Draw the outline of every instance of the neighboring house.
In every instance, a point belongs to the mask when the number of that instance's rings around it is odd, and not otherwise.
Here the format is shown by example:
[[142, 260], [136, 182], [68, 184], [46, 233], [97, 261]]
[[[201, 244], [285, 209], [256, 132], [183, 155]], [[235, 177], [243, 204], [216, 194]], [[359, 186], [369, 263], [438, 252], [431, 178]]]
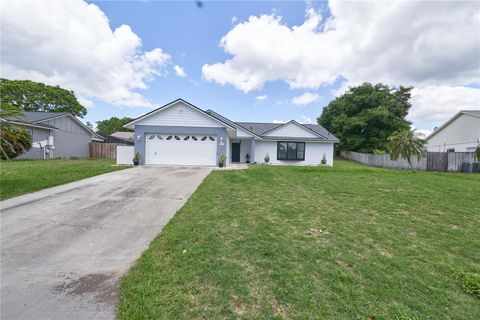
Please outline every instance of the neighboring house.
[[103, 142], [103, 138], [95, 133], [74, 116], [69, 113], [60, 112], [24, 112], [23, 118], [8, 118], [0, 120], [24, 127], [32, 134], [32, 149], [17, 158], [23, 159], [37, 159], [63, 157], [89, 157], [89, 143], [93, 141], [98, 141]]
[[126, 132], [121, 131], [117, 131], [105, 137], [107, 143], [117, 143], [121, 144], [132, 145], [134, 144], [133, 137], [133, 132], [129, 132], [125, 131]]
[[181, 99], [178, 99], [139, 117], [123, 127], [134, 130], [134, 151], [141, 154], [141, 164], [198, 165], [217, 165], [220, 157], [225, 154], [227, 158], [227, 164], [247, 162], [247, 154], [250, 162], [264, 163], [264, 158], [268, 153], [271, 164], [297, 165], [319, 165], [324, 155], [329, 166], [333, 165], [334, 146], [339, 140], [320, 125], [308, 124], [301, 124], [293, 120], [283, 124], [265, 123], [234, 122], [210, 110], [205, 111]]
[[427, 151], [432, 152], [474, 152], [477, 147], [480, 146], [480, 110], [465, 110], [459, 112], [444, 124], [438, 128], [425, 139], [426, 143]]

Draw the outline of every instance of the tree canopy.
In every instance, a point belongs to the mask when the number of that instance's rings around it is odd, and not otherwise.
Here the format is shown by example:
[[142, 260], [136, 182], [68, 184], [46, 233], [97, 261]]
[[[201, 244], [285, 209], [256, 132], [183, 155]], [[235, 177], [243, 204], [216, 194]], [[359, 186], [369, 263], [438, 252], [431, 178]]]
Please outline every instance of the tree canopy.
[[28, 80], [16, 80], [0, 79], [0, 92], [2, 103], [20, 107], [25, 111], [63, 112], [68, 112], [76, 116], [81, 117], [85, 116], [87, 112], [86, 108], [79, 103], [73, 91], [69, 91], [58, 86], [51, 86]]
[[318, 123], [322, 125], [340, 139], [339, 149], [343, 150], [365, 152], [371, 152], [375, 149], [380, 150], [387, 150], [387, 138], [396, 131], [408, 130], [410, 127], [410, 122], [405, 119], [411, 106], [410, 100], [412, 87], [403, 87], [395, 88], [382, 84], [373, 85], [369, 83], [365, 83], [359, 86], [350, 88], [346, 93], [332, 101], [324, 108], [321, 116], [317, 119]]
[[97, 124], [97, 133], [98, 133], [105, 136], [110, 135], [113, 133], [117, 131], [133, 131], [122, 127], [126, 124], [132, 121], [133, 119], [129, 117], [118, 118], [116, 117], [112, 117], [112, 118], [96, 122]]

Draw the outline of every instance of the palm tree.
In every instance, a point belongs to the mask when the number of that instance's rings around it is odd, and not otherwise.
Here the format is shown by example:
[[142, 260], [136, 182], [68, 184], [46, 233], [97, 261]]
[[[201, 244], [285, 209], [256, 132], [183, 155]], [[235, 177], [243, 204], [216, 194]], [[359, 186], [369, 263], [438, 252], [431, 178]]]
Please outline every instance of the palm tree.
[[413, 130], [406, 130], [402, 131], [398, 131], [393, 133], [388, 139], [387, 147], [392, 160], [396, 160], [399, 158], [406, 159], [408, 162], [412, 170], [414, 170], [411, 160], [414, 156], [419, 160], [424, 157], [425, 157], [426, 153], [425, 146], [424, 148], [425, 142], [422, 140], [417, 138]]
[[4, 120], [15, 118], [20, 119], [24, 112], [20, 108], [7, 104], [0, 104], [0, 159], [9, 159], [17, 156], [29, 150], [32, 146], [30, 133], [25, 129], [10, 123]]

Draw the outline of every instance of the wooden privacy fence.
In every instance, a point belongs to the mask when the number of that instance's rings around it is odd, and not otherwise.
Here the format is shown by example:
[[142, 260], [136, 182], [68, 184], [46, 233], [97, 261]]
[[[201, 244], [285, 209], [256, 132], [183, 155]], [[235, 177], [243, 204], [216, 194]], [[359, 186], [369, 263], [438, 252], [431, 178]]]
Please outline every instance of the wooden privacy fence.
[[89, 157], [92, 158], [110, 158], [115, 159], [116, 157], [116, 148], [118, 145], [122, 145], [124, 144], [114, 143], [90, 143], [89, 146]]
[[[440, 171], [461, 171], [463, 162], [477, 162], [476, 156], [474, 152], [427, 152], [427, 156], [419, 160], [415, 158], [411, 160], [414, 170]], [[343, 151], [339, 154], [345, 158], [364, 164], [371, 166], [387, 168], [402, 169], [410, 169], [410, 167], [407, 160], [399, 159], [395, 161], [390, 159], [389, 154], [372, 154], [347, 151]]]

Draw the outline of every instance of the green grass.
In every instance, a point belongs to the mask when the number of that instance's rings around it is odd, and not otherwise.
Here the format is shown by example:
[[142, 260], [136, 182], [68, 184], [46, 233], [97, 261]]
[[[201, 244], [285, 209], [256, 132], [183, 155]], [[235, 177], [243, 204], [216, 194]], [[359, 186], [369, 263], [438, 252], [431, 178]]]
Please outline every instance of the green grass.
[[71, 159], [67, 160], [63, 159], [54, 159], [50, 160], [22, 160], [0, 161], [0, 200], [40, 190], [97, 175], [126, 168], [121, 166], [111, 166], [115, 163], [113, 159]]
[[480, 175], [399, 171], [370, 168], [344, 161], [336, 161], [335, 168], [254, 166], [247, 170], [231, 171], [213, 171], [122, 280], [118, 313], [119, 319], [480, 319], [480, 298], [463, 292], [461, 276], [465, 272], [480, 273]]

